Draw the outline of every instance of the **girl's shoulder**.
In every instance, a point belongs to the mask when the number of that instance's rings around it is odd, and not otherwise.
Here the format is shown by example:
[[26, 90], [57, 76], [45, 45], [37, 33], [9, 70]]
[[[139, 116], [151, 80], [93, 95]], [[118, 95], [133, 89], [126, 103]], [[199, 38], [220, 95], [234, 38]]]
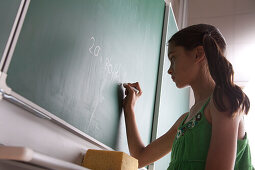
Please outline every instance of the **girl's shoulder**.
[[[242, 139], [245, 134], [244, 121], [244, 112], [239, 112], [241, 113], [233, 114], [236, 116], [232, 116], [230, 112], [231, 111], [219, 111], [219, 110], [215, 105], [215, 104], [212, 97], [211, 99], [208, 104], [208, 105], [205, 109], [204, 113], [206, 118], [211, 125], [214, 126], [218, 126], [219, 129], [223, 128], [223, 126], [232, 125], [232, 127], [236, 127], [238, 132], [238, 139]], [[229, 101], [225, 98], [222, 100], [225, 102], [226, 106], [229, 106]]]
[[224, 111], [219, 110], [214, 101], [214, 96], [212, 95], [210, 100], [208, 104], [208, 107], [210, 114], [211, 117], [216, 116], [225, 116], [231, 118], [242, 118], [244, 114], [242, 111], [238, 111], [238, 113], [231, 113], [231, 104], [226, 95], [222, 95], [222, 101], [224, 105], [226, 108], [226, 110]]
[[[230, 109], [230, 103], [226, 96], [222, 96], [222, 100], [227, 109], [225, 110], [227, 111], [220, 111], [217, 107], [215, 103], [212, 95], [210, 98], [210, 100], [206, 107], [204, 109], [204, 114], [209, 123], [212, 124], [212, 120], [215, 119], [219, 119], [230, 120], [237, 119], [235, 120], [240, 121], [242, 120], [244, 116], [244, 112], [241, 112], [241, 111], [235, 114], [231, 114]], [[236, 116], [233, 116], [234, 115]]]

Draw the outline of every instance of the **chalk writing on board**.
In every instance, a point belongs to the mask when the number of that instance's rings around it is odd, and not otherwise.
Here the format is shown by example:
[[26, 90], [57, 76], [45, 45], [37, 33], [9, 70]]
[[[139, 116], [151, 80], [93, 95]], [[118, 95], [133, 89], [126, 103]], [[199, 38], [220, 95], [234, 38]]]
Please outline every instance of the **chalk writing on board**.
[[[107, 71], [107, 73], [111, 75], [111, 80], [114, 81], [118, 82], [119, 84], [120, 80], [120, 71], [119, 71], [121, 67], [121, 65], [119, 64], [113, 65], [111, 61], [111, 57], [107, 57], [105, 58], [105, 62], [104, 64]], [[100, 52], [102, 48], [98, 45], [96, 44], [96, 40], [93, 35], [90, 39], [91, 40], [91, 44], [89, 48], [89, 52], [95, 57], [100, 57], [100, 62], [103, 62], [103, 58], [104, 58], [100, 53]]]
[[92, 103], [90, 103], [90, 109], [91, 114], [87, 128], [88, 129], [93, 126], [92, 130], [93, 129], [97, 128], [97, 125], [94, 123], [93, 125], [92, 123], [94, 116], [99, 105], [103, 102], [104, 98], [104, 91], [107, 84], [119, 84], [121, 81], [121, 74], [120, 76], [121, 70], [121, 65], [117, 63], [118, 64], [113, 64], [112, 60], [110, 56], [106, 57], [103, 56], [103, 48], [98, 44], [100, 44], [93, 35], [90, 39], [90, 43], [89, 48], [88, 50], [91, 55], [91, 57], [96, 57], [94, 58], [100, 57], [99, 59], [100, 65], [98, 62], [98, 66], [105, 66], [102, 68], [98, 68], [97, 71], [101, 70], [102, 75], [99, 76], [102, 77], [97, 79], [101, 79], [100, 85], [99, 83], [96, 89], [93, 81], [93, 77], [94, 73], [96, 70], [92, 68], [97, 66], [96, 62], [94, 66], [94, 64], [90, 65], [90, 70], [89, 75], [90, 73], [89, 79], [87, 82], [87, 94], [89, 94], [89, 91], [94, 90], [93, 96], [91, 96], [91, 100], [93, 97]]
[[[90, 46], [89, 51], [92, 55], [97, 56], [98, 56], [101, 49], [101, 47], [99, 46], [95, 46], [95, 38], [93, 37], [91, 37], [92, 43], [91, 48]], [[94, 51], [93, 49], [94, 47]]]

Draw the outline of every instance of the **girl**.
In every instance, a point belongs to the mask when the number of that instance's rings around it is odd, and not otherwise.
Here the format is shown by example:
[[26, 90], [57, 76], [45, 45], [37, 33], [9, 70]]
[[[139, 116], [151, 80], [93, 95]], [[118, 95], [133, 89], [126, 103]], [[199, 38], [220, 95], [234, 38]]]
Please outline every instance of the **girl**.
[[[168, 131], [162, 136], [146, 146], [142, 142], [136, 125], [134, 109], [136, 101], [143, 93], [138, 83], [130, 83], [125, 85], [126, 93], [123, 104], [128, 142], [129, 149], [132, 156], [138, 159], [139, 163], [139, 167], [143, 167], [159, 159], [171, 151], [171, 161], [168, 170], [233, 170], [252, 170], [250, 152], [246, 133], [244, 129], [244, 122], [243, 117], [248, 113], [250, 105], [248, 98], [239, 86], [235, 85], [233, 81], [234, 72], [231, 64], [225, 57], [226, 44], [224, 38], [217, 28], [213, 26], [204, 24], [199, 24], [188, 27], [174, 34], [169, 41], [168, 55], [171, 65], [168, 72], [179, 89], [189, 85], [193, 90], [195, 99], [195, 103], [191, 108], [189, 112], [183, 114]], [[136, 93], [132, 88], [136, 88], [140, 92]]]

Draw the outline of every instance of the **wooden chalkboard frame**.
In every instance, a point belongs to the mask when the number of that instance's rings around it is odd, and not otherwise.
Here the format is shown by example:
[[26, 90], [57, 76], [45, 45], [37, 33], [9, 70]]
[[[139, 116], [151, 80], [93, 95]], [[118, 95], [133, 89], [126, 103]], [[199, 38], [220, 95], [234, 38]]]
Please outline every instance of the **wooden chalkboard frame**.
[[[3, 53], [0, 63], [0, 69], [1, 69], [0, 71], [3, 72], [3, 69], [6, 62], [7, 56], [9, 56], [10, 48], [8, 47], [11, 47], [12, 43], [14, 43], [15, 39], [14, 41], [15, 36], [14, 35], [20, 31], [20, 29], [18, 30], [19, 27], [17, 26], [20, 24], [21, 19], [25, 5], [26, 4], [27, 4], [26, 0], [20, 0], [20, 3], [19, 8], [17, 12], [16, 17], [14, 21], [14, 23], [11, 30], [8, 40], [6, 44], [6, 46]], [[22, 24], [20, 27], [21, 28]]]
[[[8, 42], [5, 49], [0, 65], [0, 99], [2, 98], [21, 107], [26, 110], [39, 117], [46, 119], [79, 136], [94, 145], [106, 150], [113, 150], [113, 149], [100, 142], [81, 131], [58, 117], [39, 106], [30, 101], [22, 96], [16, 93], [9, 88], [6, 83], [7, 73], [16, 45], [28, 9], [31, 0], [21, 0], [20, 7]], [[169, 4], [165, 4], [165, 10], [162, 37], [160, 54], [159, 69], [157, 83], [156, 96], [154, 112], [153, 126], [152, 133], [152, 137], [151, 141], [155, 140], [157, 135], [157, 126], [158, 120], [161, 86], [162, 80], [162, 76], [164, 57], [166, 42], [166, 37], [167, 25], [169, 13]]]

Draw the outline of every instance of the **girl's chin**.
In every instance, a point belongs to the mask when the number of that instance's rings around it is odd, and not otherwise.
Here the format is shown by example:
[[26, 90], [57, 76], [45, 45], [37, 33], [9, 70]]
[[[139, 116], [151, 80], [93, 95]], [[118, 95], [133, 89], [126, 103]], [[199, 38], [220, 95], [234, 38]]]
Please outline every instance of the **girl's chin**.
[[186, 84], [182, 84], [175, 82], [177, 88], [183, 88], [188, 86]]

